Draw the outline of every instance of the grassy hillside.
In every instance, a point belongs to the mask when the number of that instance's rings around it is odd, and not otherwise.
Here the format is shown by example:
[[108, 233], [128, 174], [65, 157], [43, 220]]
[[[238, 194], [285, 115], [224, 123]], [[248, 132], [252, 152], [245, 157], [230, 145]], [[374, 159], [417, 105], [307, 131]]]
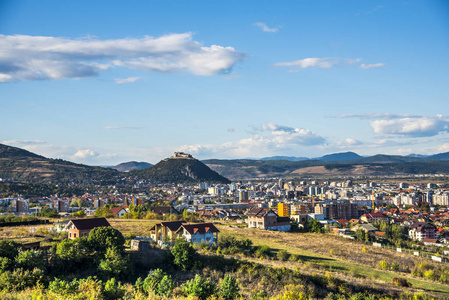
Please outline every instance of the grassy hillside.
[[4, 145], [0, 144], [0, 178], [12, 179], [31, 182], [50, 182], [54, 183], [61, 182], [73, 182], [80, 183], [87, 182], [106, 183], [114, 181], [119, 172], [115, 170], [101, 167], [83, 165], [70, 162], [59, 159], [48, 159], [44, 157], [19, 148]]

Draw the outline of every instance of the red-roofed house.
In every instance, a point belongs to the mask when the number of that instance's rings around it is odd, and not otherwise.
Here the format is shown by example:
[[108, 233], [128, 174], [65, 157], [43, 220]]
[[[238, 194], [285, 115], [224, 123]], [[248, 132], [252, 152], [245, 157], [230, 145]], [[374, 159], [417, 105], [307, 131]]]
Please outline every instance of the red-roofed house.
[[210, 244], [218, 242], [218, 236], [219, 230], [211, 223], [204, 223], [200, 224], [182, 224], [176, 232], [177, 235], [185, 238], [185, 239], [193, 244], [195, 243], [198, 244], [205, 242], [205, 243]]
[[111, 213], [115, 215], [120, 218], [124, 216], [127, 212], [127, 210], [123, 207], [114, 207], [112, 208], [111, 209]]
[[367, 223], [386, 222], [388, 222], [388, 217], [381, 213], [367, 213], [369, 214], [365, 214], [360, 217], [360, 220]]
[[111, 226], [108, 221], [104, 218], [92, 218], [88, 219], [73, 219], [68, 222], [64, 229], [64, 230], [68, 231], [68, 238], [73, 239], [80, 237], [87, 237], [92, 229], [98, 227], [107, 227]]

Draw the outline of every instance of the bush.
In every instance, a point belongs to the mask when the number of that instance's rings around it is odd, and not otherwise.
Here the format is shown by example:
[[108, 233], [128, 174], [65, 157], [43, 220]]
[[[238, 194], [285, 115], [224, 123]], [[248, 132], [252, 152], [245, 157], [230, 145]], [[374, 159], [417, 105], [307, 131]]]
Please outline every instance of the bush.
[[402, 278], [393, 278], [393, 283], [395, 286], [404, 287], [411, 287], [411, 285], [406, 279]]
[[129, 264], [127, 258], [123, 256], [123, 255], [118, 249], [114, 247], [108, 248], [104, 259], [100, 263], [98, 269], [108, 276], [117, 276], [126, 271]]
[[271, 251], [270, 247], [269, 247], [265, 245], [261, 245], [257, 247], [254, 253], [254, 256], [257, 258], [261, 258], [259, 259], [265, 258], [269, 258], [271, 255]]
[[194, 266], [197, 260], [198, 255], [195, 250], [190, 243], [182, 239], [177, 239], [175, 244], [171, 251], [174, 257], [173, 263], [184, 271], [193, 269]]
[[156, 269], [149, 274], [142, 283], [136, 281], [136, 286], [140, 285], [142, 290], [147, 294], [152, 291], [157, 295], [165, 297], [170, 297], [174, 288], [175, 288], [175, 284], [171, 277], [166, 274], [165, 272], [160, 269]]
[[277, 258], [282, 261], [284, 261], [288, 260], [289, 256], [288, 252], [285, 250], [279, 250], [277, 254]]
[[121, 283], [117, 282], [115, 278], [110, 278], [105, 284], [104, 290], [103, 293], [105, 299], [118, 299], [123, 297], [125, 293], [125, 289], [122, 288]]
[[17, 255], [15, 259], [16, 267], [25, 269], [26, 270], [31, 270], [35, 268], [41, 269], [41, 271], [44, 267], [44, 260], [43, 255], [39, 252], [32, 250], [25, 250], [27, 251], [22, 251]]
[[384, 260], [380, 261], [379, 261], [377, 265], [377, 268], [384, 270], [388, 270], [389, 268], [389, 267], [388, 263]]
[[194, 279], [191, 280], [187, 282], [183, 285], [183, 291], [187, 293], [190, 296], [197, 297], [201, 300], [205, 300], [211, 296], [214, 295], [217, 289], [216, 284], [209, 279], [205, 280], [199, 275], [197, 274]]
[[239, 294], [240, 289], [238, 285], [237, 281], [234, 277], [230, 275], [226, 275], [221, 284], [220, 289], [220, 295], [223, 299], [228, 300], [232, 300], [236, 298]]
[[399, 264], [397, 262], [393, 262], [391, 265], [391, 270], [394, 271], [398, 271], [399, 269]]
[[18, 243], [13, 241], [2, 240], [1, 242], [0, 240], [0, 257], [6, 257], [10, 259], [14, 259], [17, 256], [19, 248], [20, 248], [21, 244]]

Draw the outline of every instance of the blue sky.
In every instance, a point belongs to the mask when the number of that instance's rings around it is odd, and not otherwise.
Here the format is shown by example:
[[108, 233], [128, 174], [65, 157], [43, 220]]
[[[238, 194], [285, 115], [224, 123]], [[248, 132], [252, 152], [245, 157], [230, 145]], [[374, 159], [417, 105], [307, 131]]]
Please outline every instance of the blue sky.
[[5, 1], [0, 1], [0, 104], [2, 111], [0, 142], [26, 149], [45, 156], [96, 165], [114, 164], [131, 160], [156, 162], [179, 150], [191, 153], [198, 158], [254, 158], [278, 155], [315, 157], [334, 152], [354, 151], [362, 155], [382, 153], [406, 155], [412, 153], [430, 154], [449, 151], [449, 111], [449, 3], [445, 1], [209, 1]]

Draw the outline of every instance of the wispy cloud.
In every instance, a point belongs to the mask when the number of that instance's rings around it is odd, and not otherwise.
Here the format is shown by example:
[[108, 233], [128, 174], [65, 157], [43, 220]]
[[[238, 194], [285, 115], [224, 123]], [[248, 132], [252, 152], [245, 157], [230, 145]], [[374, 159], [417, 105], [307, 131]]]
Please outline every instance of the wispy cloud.
[[306, 59], [294, 60], [296, 61], [283, 62], [275, 63], [274, 66], [283, 67], [291, 67], [304, 69], [307, 68], [313, 68], [311, 67], [317, 68], [328, 69], [340, 65], [351, 65], [356, 63], [360, 61], [360, 59], [352, 59], [330, 58], [304, 58]]
[[11, 145], [33, 145], [44, 144], [47, 142], [40, 140], [7, 140], [1, 142], [2, 144]]
[[181, 34], [170, 34], [159, 37], [145, 36], [141, 38], [129, 38], [102, 40], [94, 38], [80, 39], [72, 39], [59, 37], [19, 35], [0, 35], [0, 82], [55, 79], [78, 78], [97, 76], [99, 72], [116, 67], [121, 67], [151, 72], [183, 72], [203, 76], [210, 76], [230, 72], [233, 66], [238, 62], [245, 59], [246, 55], [237, 51], [232, 47], [225, 47], [217, 45], [205, 46], [201, 43], [193, 40], [192, 33], [183, 33]]
[[270, 33], [275, 33], [279, 31], [280, 27], [280, 26], [272, 28], [268, 27], [265, 23], [261, 22], [257, 22], [253, 24], [254, 26], [259, 27], [262, 31]]
[[145, 128], [143, 127], [137, 127], [125, 126], [119, 127], [121, 126], [106, 126], [102, 128], [105, 130], [137, 130]]
[[259, 127], [251, 137], [232, 142], [228, 142], [217, 145], [202, 144], [188, 145], [181, 146], [179, 150], [188, 152], [203, 157], [209, 157], [217, 155], [231, 157], [247, 157], [252, 156], [256, 153], [259, 155], [270, 155], [284, 151], [294, 151], [304, 147], [321, 146], [325, 144], [326, 140], [322, 137], [308, 129], [285, 126], [272, 123], [268, 123]]
[[114, 80], [116, 84], [123, 84], [136, 82], [138, 80], [142, 78], [140, 77], [130, 77], [128, 78], [115, 78]]
[[408, 118], [418, 118], [423, 117], [419, 115], [403, 114], [399, 114], [379, 113], [367, 113], [365, 114], [343, 114], [335, 116], [337, 118], [349, 118], [370, 119], [389, 119]]
[[365, 69], [378, 68], [386, 66], [386, 64], [384, 63], [377, 63], [375, 64], [362, 64], [358, 67], [361, 69]]

